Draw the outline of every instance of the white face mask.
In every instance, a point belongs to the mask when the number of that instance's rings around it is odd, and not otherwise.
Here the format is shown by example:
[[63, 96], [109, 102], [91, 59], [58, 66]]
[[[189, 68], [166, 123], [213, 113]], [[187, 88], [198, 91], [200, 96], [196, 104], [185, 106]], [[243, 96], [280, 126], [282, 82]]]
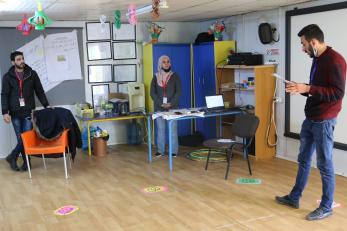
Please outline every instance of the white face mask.
[[316, 58], [318, 56], [318, 52], [316, 48], [313, 48], [313, 54]]

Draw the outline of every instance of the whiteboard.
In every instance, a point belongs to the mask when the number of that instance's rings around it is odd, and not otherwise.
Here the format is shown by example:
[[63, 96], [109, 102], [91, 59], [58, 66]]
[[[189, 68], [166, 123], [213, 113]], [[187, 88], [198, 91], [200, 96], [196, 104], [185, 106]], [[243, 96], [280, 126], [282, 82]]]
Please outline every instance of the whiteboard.
[[[296, 34], [305, 26], [311, 24], [316, 24], [321, 28], [324, 33], [326, 44], [338, 52], [347, 60], [347, 30], [345, 30], [345, 24], [347, 20], [347, 4], [345, 1], [344, 3], [332, 4], [324, 6], [295, 10], [287, 12], [287, 31], [286, 56], [286, 78], [296, 82], [309, 83], [309, 77], [312, 60], [307, 54], [302, 51], [302, 46], [300, 42], [300, 38]], [[299, 95], [287, 96], [286, 104], [286, 134], [299, 134], [301, 129], [301, 124], [305, 118], [304, 109], [306, 97]], [[346, 88], [341, 110], [338, 116], [334, 134], [334, 141], [338, 143], [337, 148], [347, 149], [347, 137], [345, 133], [347, 130], [347, 123], [345, 123], [347, 116], [347, 88]]]
[[[0, 44], [7, 44], [1, 47], [1, 53], [5, 55], [0, 55], [0, 68], [3, 74], [10, 68], [11, 64], [9, 58], [9, 54], [14, 51], [39, 37], [44, 34], [45, 35], [60, 33], [71, 32], [72, 30], [76, 30], [77, 34], [79, 49], [80, 56], [81, 60], [80, 61], [81, 67], [84, 67], [84, 60], [82, 54], [86, 48], [83, 42], [83, 36], [85, 36], [85, 29], [77, 27], [71, 28], [52, 28], [50, 27], [45, 29], [44, 33], [35, 30], [28, 36], [24, 36], [17, 31], [15, 27], [0, 27]], [[57, 85], [53, 88], [46, 92], [47, 98], [51, 106], [62, 105], [72, 105], [77, 102], [81, 102], [85, 100], [84, 72], [82, 71], [83, 78], [79, 80], [64, 81]], [[39, 101], [36, 97], [36, 105], [40, 105]], [[24, 57], [26, 62], [28, 63], [29, 59], [26, 57]]]

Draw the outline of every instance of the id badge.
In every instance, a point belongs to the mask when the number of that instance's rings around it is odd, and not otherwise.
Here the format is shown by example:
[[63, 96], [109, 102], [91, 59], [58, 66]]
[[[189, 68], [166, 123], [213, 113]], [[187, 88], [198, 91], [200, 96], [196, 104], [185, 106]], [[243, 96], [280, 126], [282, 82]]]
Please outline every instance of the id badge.
[[163, 104], [166, 104], [167, 102], [167, 97], [163, 97]]
[[25, 102], [24, 98], [19, 98], [20, 107], [24, 107], [25, 106]]

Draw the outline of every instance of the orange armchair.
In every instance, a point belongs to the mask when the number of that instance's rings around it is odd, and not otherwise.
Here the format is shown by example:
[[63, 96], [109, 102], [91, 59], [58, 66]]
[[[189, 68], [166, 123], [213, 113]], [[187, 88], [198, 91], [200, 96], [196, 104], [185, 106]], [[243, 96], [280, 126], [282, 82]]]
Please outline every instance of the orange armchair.
[[[30, 180], [32, 178], [31, 173], [30, 165], [28, 155], [34, 155], [41, 154], [43, 161], [45, 170], [46, 166], [44, 155], [63, 153], [65, 173], [65, 178], [68, 178], [67, 170], [66, 157], [66, 150], [68, 150], [68, 129], [65, 129], [60, 137], [54, 140], [50, 141], [44, 140], [37, 136], [36, 132], [33, 130], [27, 131], [21, 134], [22, 142], [23, 140], [24, 151], [26, 156], [26, 160], [28, 168], [29, 176]], [[71, 167], [71, 158], [70, 160], [70, 169]]]

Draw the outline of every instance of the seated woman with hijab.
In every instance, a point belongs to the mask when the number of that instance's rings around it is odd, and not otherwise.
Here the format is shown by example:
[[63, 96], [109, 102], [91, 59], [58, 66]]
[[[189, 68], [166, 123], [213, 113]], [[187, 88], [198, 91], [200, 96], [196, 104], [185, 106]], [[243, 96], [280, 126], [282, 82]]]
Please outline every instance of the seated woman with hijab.
[[[171, 68], [170, 58], [166, 55], [162, 55], [158, 60], [157, 73], [153, 77], [151, 84], [150, 94], [152, 99], [154, 103], [154, 112], [162, 111], [166, 111], [170, 109], [174, 109], [178, 108], [179, 100], [181, 93], [181, 82], [178, 74], [172, 71]], [[157, 151], [155, 155], [158, 157], [165, 155], [165, 150], [166, 140], [165, 136], [166, 124], [166, 120], [160, 117], [159, 116], [156, 120], [157, 132]], [[172, 142], [172, 156], [176, 158], [178, 151], [178, 144], [177, 125], [177, 121], [174, 121], [172, 125], [172, 132], [171, 136]]]

